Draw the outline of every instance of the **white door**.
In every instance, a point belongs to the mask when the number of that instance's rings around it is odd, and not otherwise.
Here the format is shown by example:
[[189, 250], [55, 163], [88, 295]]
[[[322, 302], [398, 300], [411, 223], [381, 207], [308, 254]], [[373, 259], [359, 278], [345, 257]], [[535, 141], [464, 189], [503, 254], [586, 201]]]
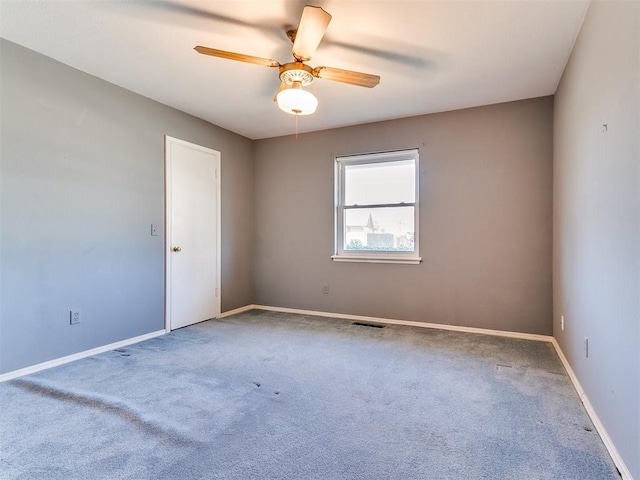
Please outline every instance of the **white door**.
[[171, 330], [216, 317], [220, 315], [219, 285], [220, 273], [220, 230], [219, 226], [220, 196], [220, 153], [216, 151], [167, 136], [165, 144], [166, 204], [166, 329]]

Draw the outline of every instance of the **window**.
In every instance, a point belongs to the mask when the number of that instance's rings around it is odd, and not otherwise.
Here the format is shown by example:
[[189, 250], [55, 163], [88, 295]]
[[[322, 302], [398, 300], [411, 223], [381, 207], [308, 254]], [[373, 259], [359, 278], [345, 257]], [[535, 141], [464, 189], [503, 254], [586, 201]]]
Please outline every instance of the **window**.
[[419, 172], [418, 165], [419, 161], [417, 149], [364, 155], [337, 157], [335, 162], [336, 196], [336, 214], [335, 253], [332, 258], [337, 261], [353, 261], [383, 263], [409, 263], [416, 264], [420, 262], [418, 247]]

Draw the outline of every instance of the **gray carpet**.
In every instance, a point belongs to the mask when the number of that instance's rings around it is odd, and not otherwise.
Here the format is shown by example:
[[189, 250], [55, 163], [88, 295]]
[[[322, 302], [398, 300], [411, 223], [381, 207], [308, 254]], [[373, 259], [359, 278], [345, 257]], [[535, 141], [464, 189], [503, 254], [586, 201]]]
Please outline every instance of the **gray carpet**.
[[254, 311], [199, 324], [145, 342], [0, 384], [0, 479], [502, 479], [619, 479], [613, 464], [579, 400], [551, 345], [546, 343], [399, 326], [380, 328], [352, 325], [350, 321], [259, 311]]

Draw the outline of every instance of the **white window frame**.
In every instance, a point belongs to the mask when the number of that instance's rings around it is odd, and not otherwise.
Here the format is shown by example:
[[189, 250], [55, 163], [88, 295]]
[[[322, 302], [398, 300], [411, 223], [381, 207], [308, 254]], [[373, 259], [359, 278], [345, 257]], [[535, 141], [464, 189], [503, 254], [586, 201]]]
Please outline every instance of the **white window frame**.
[[[408, 149], [404, 150], [380, 153], [343, 156], [335, 157], [335, 189], [334, 254], [331, 258], [335, 261], [348, 262], [419, 264], [422, 260], [419, 254], [419, 171], [419, 149]], [[356, 208], [373, 208], [399, 207], [402, 206], [414, 206], [414, 240], [415, 250], [411, 252], [362, 251], [344, 250], [345, 227], [344, 222], [344, 212], [349, 209]], [[353, 165], [393, 162], [413, 159], [415, 163], [415, 203], [406, 203], [371, 205], [345, 205], [345, 185], [344, 174], [346, 165]]]

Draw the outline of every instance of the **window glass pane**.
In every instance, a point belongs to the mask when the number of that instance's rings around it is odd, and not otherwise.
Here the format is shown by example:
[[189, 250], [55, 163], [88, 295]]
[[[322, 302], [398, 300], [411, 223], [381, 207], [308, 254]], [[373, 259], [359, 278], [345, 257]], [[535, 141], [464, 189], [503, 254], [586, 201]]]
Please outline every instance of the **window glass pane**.
[[345, 226], [344, 235], [344, 251], [366, 251], [413, 252], [415, 249], [414, 206], [407, 207], [370, 208], [348, 209], [344, 211]]
[[345, 195], [345, 205], [368, 205], [372, 204], [415, 203], [415, 160], [405, 160], [400, 161], [349, 165], [344, 165]]

